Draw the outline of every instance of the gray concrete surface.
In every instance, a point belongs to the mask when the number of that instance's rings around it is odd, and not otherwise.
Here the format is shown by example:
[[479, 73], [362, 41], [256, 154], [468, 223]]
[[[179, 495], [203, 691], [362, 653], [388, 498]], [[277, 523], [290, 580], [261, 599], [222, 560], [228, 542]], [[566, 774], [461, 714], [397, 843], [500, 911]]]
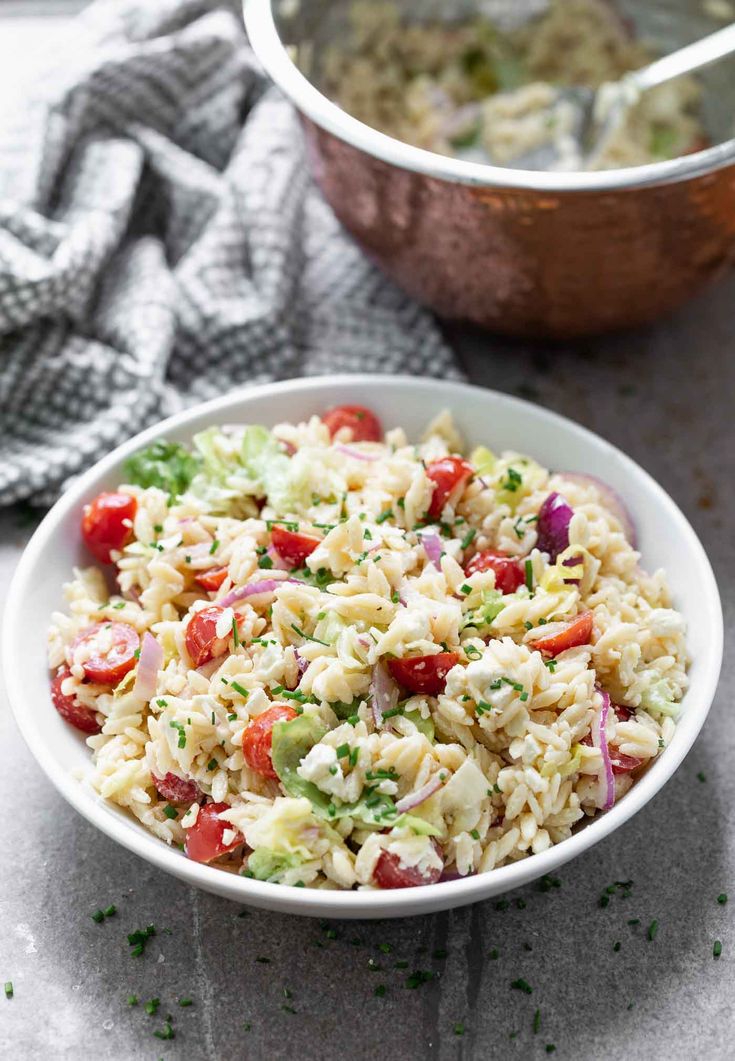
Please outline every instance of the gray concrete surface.
[[[704, 732], [678, 774], [647, 808], [611, 838], [560, 872], [561, 886], [542, 893], [535, 885], [509, 895], [505, 910], [492, 901], [459, 911], [403, 922], [321, 924], [252, 910], [191, 890], [116, 847], [62, 803], [22, 742], [0, 693], [0, 802], [5, 809], [0, 877], [0, 981], [13, 980], [14, 998], [0, 997], [0, 1057], [16, 1059], [146, 1059], [226, 1061], [239, 1058], [336, 1059], [530, 1059], [546, 1057], [547, 1044], [569, 1060], [733, 1058], [732, 1002], [735, 992], [735, 741], [732, 723], [734, 564], [735, 366], [733, 351], [735, 276], [672, 320], [643, 333], [554, 349], [499, 342], [458, 330], [453, 334], [473, 382], [525, 395], [584, 423], [619, 445], [652, 472], [687, 512], [711, 555], [728, 613], [727, 657], [719, 694]], [[5, 585], [31, 528], [22, 511], [0, 517], [0, 587]], [[158, 930], [141, 958], [130, 957], [126, 934], [153, 922]], [[632, 879], [631, 897], [614, 896], [604, 909], [598, 900], [609, 883]], [[119, 912], [98, 926], [89, 915], [112, 902]], [[434, 972], [434, 978], [413, 989], [405, 983], [414, 971]], [[154, 1036], [171, 1013], [175, 1038], [164, 1042]], [[155, 996], [161, 1000], [157, 1015], [147, 1016], [142, 1004]], [[520, 977], [532, 987], [531, 995], [511, 986]], [[647, 940], [647, 926], [658, 920], [656, 940]], [[732, 900], [719, 906], [717, 896], [731, 888]], [[716, 938], [724, 945], [719, 961], [712, 957]]]

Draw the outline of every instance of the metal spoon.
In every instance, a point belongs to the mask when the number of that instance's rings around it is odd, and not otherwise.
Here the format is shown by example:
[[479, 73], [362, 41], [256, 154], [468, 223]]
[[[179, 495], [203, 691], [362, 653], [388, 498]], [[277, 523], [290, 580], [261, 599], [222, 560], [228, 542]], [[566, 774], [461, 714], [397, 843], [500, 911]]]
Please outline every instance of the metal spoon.
[[[515, 158], [512, 163], [513, 168], [544, 170], [563, 168], [588, 168], [600, 155], [615, 132], [621, 126], [630, 110], [645, 92], [685, 74], [694, 72], [735, 53], [735, 23], [728, 26], [624, 76], [618, 81], [604, 84], [597, 89], [575, 86], [560, 88], [549, 110], [552, 115], [564, 111], [570, 131], [562, 138], [552, 140]], [[570, 166], [569, 159], [577, 156], [580, 165]]]

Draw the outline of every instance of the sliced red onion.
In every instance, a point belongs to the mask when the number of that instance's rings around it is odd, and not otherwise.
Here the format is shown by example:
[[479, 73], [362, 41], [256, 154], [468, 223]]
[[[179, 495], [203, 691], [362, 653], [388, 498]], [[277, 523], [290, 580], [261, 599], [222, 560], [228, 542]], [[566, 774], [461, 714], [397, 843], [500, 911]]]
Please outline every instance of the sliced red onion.
[[428, 558], [434, 565], [437, 570], [441, 570], [442, 543], [438, 534], [433, 531], [426, 531], [421, 533], [421, 541], [425, 552]]
[[290, 570], [289, 565], [283, 560], [278, 552], [272, 544], [267, 547], [266, 554], [271, 560], [273, 568], [277, 570]]
[[229, 607], [240, 601], [254, 595], [273, 592], [281, 585], [285, 582], [296, 583], [300, 581], [291, 577], [284, 579], [263, 579], [232, 590], [222, 598], [215, 603], [224, 608]]
[[164, 655], [162, 647], [151, 633], [147, 631], [143, 635], [135, 680], [132, 691], [136, 696], [145, 701], [149, 701], [155, 694], [156, 690], [158, 672], [163, 663]]
[[306, 660], [296, 649], [295, 654], [297, 666], [298, 671], [300, 676], [303, 676], [310, 664], [310, 661]]
[[603, 771], [600, 781], [602, 809], [607, 810], [613, 806], [615, 798], [615, 783], [606, 735], [606, 724], [611, 702], [608, 693], [598, 687], [597, 691], [602, 699], [601, 707], [593, 722], [592, 734], [594, 746], [600, 750], [603, 762]]
[[474, 480], [479, 483], [484, 489], [488, 489], [489, 485], [486, 480], [481, 477], [476, 475]]
[[370, 690], [371, 709], [376, 727], [382, 727], [384, 712], [389, 711], [396, 707], [400, 696], [399, 687], [392, 677], [386, 665], [381, 660], [373, 668]]
[[621, 496], [609, 485], [595, 476], [583, 473], [560, 472], [560, 476], [583, 485], [592, 485], [597, 488], [603, 499], [603, 503], [616, 517], [621, 524], [626, 538], [633, 547], [637, 547], [637, 530], [631, 514]]
[[540, 551], [548, 554], [552, 562], [555, 562], [559, 554], [569, 547], [569, 526], [574, 512], [562, 495], [553, 491], [545, 500], [539, 511], [537, 526], [537, 545]]
[[367, 454], [347, 445], [339, 444], [334, 447], [340, 453], [358, 460], [369, 462], [375, 462], [381, 458], [377, 455]]
[[399, 813], [405, 813], [424, 802], [440, 788], [442, 787], [443, 782], [439, 776], [435, 775], [432, 779], [418, 790], [398, 800], [395, 805], [396, 809]]

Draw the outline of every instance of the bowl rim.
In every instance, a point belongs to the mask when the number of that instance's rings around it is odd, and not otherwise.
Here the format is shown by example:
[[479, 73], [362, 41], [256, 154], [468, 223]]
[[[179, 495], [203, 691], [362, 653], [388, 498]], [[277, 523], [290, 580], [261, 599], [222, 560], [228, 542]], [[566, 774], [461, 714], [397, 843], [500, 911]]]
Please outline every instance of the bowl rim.
[[[119, 844], [167, 872], [201, 888], [258, 907], [312, 916], [359, 917], [407, 916], [466, 904], [510, 890], [552, 871], [589, 848], [634, 816], [668, 781], [691, 748], [707, 716], [718, 684], [723, 650], [723, 615], [717, 583], [706, 553], [689, 522], [670, 496], [646, 471], [605, 439], [562, 415], [521, 399], [471, 384], [384, 374], [341, 374], [242, 387], [221, 397], [187, 408], [147, 428], [113, 450], [75, 480], [42, 520], [26, 547], [11, 580], [2, 625], [2, 664], [9, 700], [17, 724], [34, 758], [64, 798], [86, 819]], [[533, 415], [568, 433], [572, 432], [582, 445], [600, 446], [646, 487], [652, 502], [663, 507], [669, 520], [675, 522], [688, 547], [688, 562], [698, 565], [703, 615], [711, 627], [707, 653], [700, 657], [700, 682], [687, 690], [687, 709], [676, 730], [685, 734], [679, 745], [669, 746], [619, 803], [564, 841], [539, 854], [485, 873], [420, 888], [367, 892], [319, 890], [262, 882], [191, 861], [150, 833], [123, 810], [102, 799], [57, 760], [48, 743], [35, 743], [34, 726], [24, 708], [26, 694], [22, 669], [16, 662], [23, 658], [24, 630], [11, 619], [31, 589], [38, 559], [53, 543], [58, 526], [129, 455], [166, 434], [186, 432], [191, 422], [206, 418], [216, 423], [231, 407], [274, 395], [326, 392], [369, 385], [379, 388], [390, 387], [409, 394], [424, 391], [433, 397], [440, 386], [442, 403], [461, 409], [462, 399], [483, 394], [490, 403], [501, 403], [512, 409], [533, 409]]]
[[273, 12], [273, 0], [243, 0], [243, 16], [249, 41], [257, 58], [271, 79], [301, 112], [319, 127], [355, 148], [388, 164], [437, 179], [479, 187], [504, 188], [547, 193], [609, 192], [672, 184], [711, 174], [735, 162], [735, 137], [686, 156], [643, 165], [603, 171], [559, 173], [514, 169], [456, 159], [407, 144], [375, 129], [350, 115], [317, 89], [293, 62], [279, 35]]

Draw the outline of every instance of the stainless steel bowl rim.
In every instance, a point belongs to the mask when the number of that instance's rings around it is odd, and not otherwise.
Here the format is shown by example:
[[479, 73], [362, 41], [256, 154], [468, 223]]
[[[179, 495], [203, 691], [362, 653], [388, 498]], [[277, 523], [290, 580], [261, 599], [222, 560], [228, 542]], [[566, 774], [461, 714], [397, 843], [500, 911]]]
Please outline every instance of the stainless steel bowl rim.
[[455, 159], [409, 145], [378, 131], [348, 114], [318, 90], [301, 72], [291, 59], [280, 37], [274, 18], [272, 0], [243, 0], [245, 26], [253, 51], [268, 75], [297, 109], [323, 129], [356, 148], [389, 164], [438, 179], [486, 188], [499, 187], [558, 194], [580, 192], [612, 192], [683, 181], [705, 175], [735, 162], [735, 139], [730, 139], [710, 148], [678, 158], [641, 166], [595, 172], [570, 172], [558, 173], [517, 170]]

